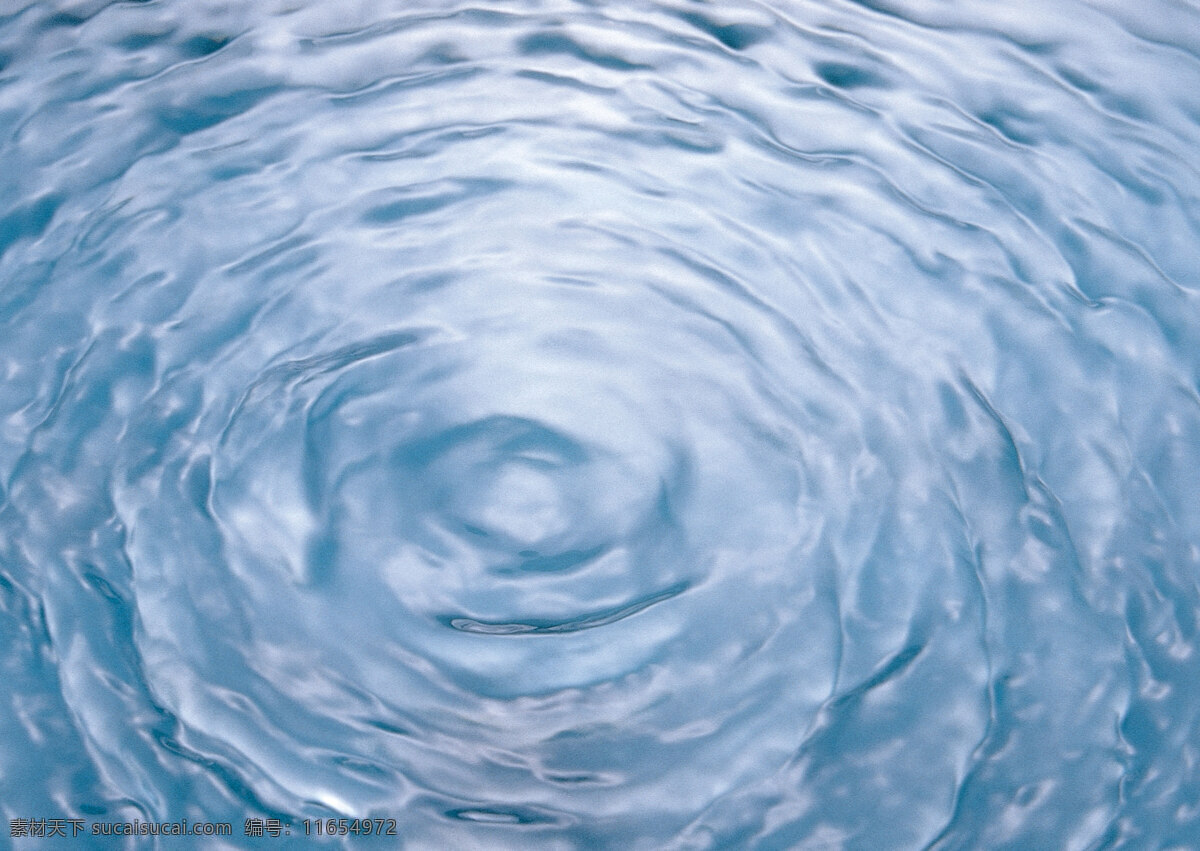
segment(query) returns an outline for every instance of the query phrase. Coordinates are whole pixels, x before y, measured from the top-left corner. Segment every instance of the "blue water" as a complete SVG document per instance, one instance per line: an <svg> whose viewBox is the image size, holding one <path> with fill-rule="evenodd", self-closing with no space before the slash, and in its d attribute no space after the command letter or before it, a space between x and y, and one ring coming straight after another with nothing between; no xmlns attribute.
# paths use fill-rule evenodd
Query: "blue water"
<svg viewBox="0 0 1200 851"><path fill-rule="evenodd" d="M367 839L304 836L304 819L394 818L394 845L417 849L1198 849L1200 832L1200 8L1187 0L1055 2L570 0L9 2L0 7L0 800L6 819L231 822L230 839L78 839L69 847L360 847ZM279 818L291 837L247 839L249 818Z"/></svg>

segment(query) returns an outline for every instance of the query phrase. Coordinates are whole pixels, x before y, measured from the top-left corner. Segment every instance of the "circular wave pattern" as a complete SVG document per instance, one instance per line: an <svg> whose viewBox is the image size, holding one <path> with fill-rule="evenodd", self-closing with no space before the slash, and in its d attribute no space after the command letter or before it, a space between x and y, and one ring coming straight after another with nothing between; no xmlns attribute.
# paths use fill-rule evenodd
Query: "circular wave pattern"
<svg viewBox="0 0 1200 851"><path fill-rule="evenodd" d="M0 587L11 720L0 721L12 819L60 809L94 818L287 819L336 817L391 817L411 847L1185 847L1196 838L1196 625L1200 524L1192 472L1200 458L1196 246L1200 175L1188 164L1200 121L1195 12L1165 2L1139 17L1101 4L1073 4L1015 19L986 5L734 3L268 4L238 13L216 4L99 3L26 7L0 18L0 114L6 118L0 239L0 524Z"/></svg>

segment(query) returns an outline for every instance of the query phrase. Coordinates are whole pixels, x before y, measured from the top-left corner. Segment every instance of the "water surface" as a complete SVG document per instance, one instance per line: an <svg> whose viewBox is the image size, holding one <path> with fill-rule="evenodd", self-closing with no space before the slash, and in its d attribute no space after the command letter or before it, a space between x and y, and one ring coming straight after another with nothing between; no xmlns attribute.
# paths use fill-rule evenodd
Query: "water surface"
<svg viewBox="0 0 1200 851"><path fill-rule="evenodd" d="M1192 3L782 2L207 2L18 2L0 12L0 801L7 818L230 822L239 848L246 818L280 818L293 832L271 845L363 845L367 840L303 837L304 818L391 818L406 848L1179 848L1200 846L1200 395L1200 11Z"/></svg>

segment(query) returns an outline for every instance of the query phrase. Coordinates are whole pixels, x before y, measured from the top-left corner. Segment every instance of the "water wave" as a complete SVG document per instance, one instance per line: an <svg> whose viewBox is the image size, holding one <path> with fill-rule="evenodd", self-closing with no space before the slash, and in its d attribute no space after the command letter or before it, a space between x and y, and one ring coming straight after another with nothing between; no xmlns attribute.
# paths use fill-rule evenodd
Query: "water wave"
<svg viewBox="0 0 1200 851"><path fill-rule="evenodd" d="M0 553L6 691L0 766L9 818L285 819L297 844L304 818L389 817L411 847L853 848L1190 847L1199 835L1196 728L1200 427L1197 241L1200 56L1196 9L1165 1L1137 13L1100 1L1034 9L911 2L378 2L338 4L31 3L0 15Z"/></svg>

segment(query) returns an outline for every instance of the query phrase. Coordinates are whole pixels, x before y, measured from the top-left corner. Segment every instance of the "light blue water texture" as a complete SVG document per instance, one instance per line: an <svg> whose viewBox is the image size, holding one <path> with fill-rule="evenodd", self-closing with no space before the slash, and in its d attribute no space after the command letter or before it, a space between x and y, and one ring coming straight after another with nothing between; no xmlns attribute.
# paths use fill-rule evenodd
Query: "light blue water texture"
<svg viewBox="0 0 1200 851"><path fill-rule="evenodd" d="M0 0L0 773L1 847L547 849L1200 849L1200 7L1193 0L197 0ZM231 837L30 838L26 821L75 818L83 824L228 821ZM394 819L394 837L315 835L323 818ZM247 819L278 819L278 838L246 836Z"/></svg>

